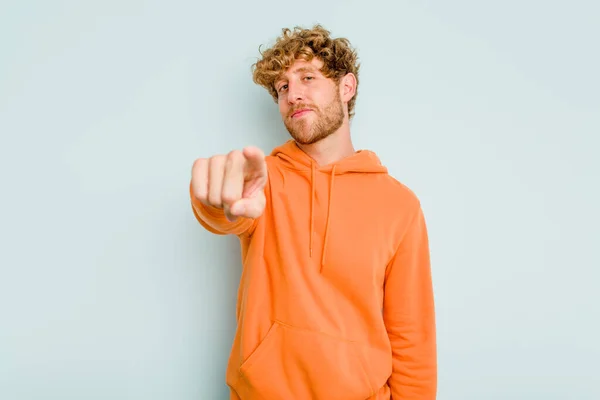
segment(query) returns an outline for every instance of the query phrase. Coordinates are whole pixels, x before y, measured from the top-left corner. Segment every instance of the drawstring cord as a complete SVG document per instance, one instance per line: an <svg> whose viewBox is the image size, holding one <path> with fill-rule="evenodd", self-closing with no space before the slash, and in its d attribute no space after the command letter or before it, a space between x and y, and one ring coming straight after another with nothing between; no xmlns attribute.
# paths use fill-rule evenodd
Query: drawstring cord
<svg viewBox="0 0 600 400"><path fill-rule="evenodd" d="M330 186L329 195L328 209L326 221L326 225L322 256L320 272L322 272L323 267L325 263L325 259L327 246L329 229L330 223L331 211L333 200L334 179L336 166L334 165L332 169Z"/></svg>
<svg viewBox="0 0 600 400"><path fill-rule="evenodd" d="M330 224L331 214L333 199L334 182L335 176L336 166L334 165L331 173L328 204L325 232L320 267L320 271L321 273L326 260L326 252L327 248ZM316 170L314 162L311 162L311 193L310 216L310 237L309 250L311 259L313 255L314 223L314 208L316 189Z"/></svg>

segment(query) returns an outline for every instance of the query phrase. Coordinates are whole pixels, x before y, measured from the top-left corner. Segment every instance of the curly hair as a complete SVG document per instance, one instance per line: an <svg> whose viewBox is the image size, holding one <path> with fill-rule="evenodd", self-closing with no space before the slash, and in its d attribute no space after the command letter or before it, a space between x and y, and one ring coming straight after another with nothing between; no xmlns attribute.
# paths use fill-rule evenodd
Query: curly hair
<svg viewBox="0 0 600 400"><path fill-rule="evenodd" d="M356 51L346 38L331 38L329 31L318 24L311 29L304 29L300 27L282 29L282 36L278 37L274 45L263 52L259 49L262 58L253 65L253 81L268 90L276 103L278 99L278 95L274 85L279 76L299 58L309 62L316 57L325 63L320 71L328 78L332 78L337 85L341 78L348 73L353 73L356 78L356 84L358 89L358 74L360 66ZM353 118L357 92L348 103L349 118Z"/></svg>

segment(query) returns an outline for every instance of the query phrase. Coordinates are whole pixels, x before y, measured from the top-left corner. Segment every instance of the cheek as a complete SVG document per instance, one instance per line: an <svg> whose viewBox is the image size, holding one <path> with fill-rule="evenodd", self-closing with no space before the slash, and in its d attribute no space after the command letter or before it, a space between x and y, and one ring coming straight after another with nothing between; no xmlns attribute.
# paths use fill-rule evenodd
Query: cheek
<svg viewBox="0 0 600 400"><path fill-rule="evenodd" d="M289 109L289 107L286 101L280 97L278 101L278 104L279 110L282 115L286 115Z"/></svg>

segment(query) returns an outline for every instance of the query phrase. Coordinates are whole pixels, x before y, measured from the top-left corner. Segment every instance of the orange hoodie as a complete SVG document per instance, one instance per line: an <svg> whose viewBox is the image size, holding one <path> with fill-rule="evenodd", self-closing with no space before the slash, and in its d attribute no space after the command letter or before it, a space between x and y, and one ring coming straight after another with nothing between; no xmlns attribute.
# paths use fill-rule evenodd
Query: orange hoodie
<svg viewBox="0 0 600 400"><path fill-rule="evenodd" d="M230 223L220 209L205 206L192 197L192 209L200 224L214 234L236 234L241 242L243 267L237 302L237 328L226 374L226 381L231 390L231 399L252 400L430 400L436 397L437 372L434 306L426 225L419 201L409 189L391 177L373 152L363 151L327 166L319 166L290 139L267 156L268 180L265 190L266 207L262 216L256 219L241 218Z"/></svg>

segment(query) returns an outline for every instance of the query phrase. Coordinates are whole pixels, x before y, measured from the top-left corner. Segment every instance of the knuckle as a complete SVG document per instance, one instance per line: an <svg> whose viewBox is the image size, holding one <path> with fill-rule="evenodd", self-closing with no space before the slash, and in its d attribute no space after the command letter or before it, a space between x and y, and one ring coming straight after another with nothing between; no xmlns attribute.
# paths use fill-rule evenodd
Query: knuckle
<svg viewBox="0 0 600 400"><path fill-rule="evenodd" d="M205 158L199 158L195 160L193 164L193 168L195 169L203 167L205 164L206 166L207 159Z"/></svg>
<svg viewBox="0 0 600 400"><path fill-rule="evenodd" d="M241 150L236 149L234 150L233 150L228 153L228 157L233 158L243 158L243 154Z"/></svg>
<svg viewBox="0 0 600 400"><path fill-rule="evenodd" d="M201 174L204 169L208 166L208 160L204 158L199 158L194 161L192 167L192 175L194 176L198 174Z"/></svg>
<svg viewBox="0 0 600 400"><path fill-rule="evenodd" d="M244 161L244 157L242 152L238 150L234 150L230 152L229 152L227 156L227 164L230 166L240 164Z"/></svg>
<svg viewBox="0 0 600 400"><path fill-rule="evenodd" d="M216 166L223 165L225 161L225 156L223 155L215 155L210 158L210 163L211 167Z"/></svg>

